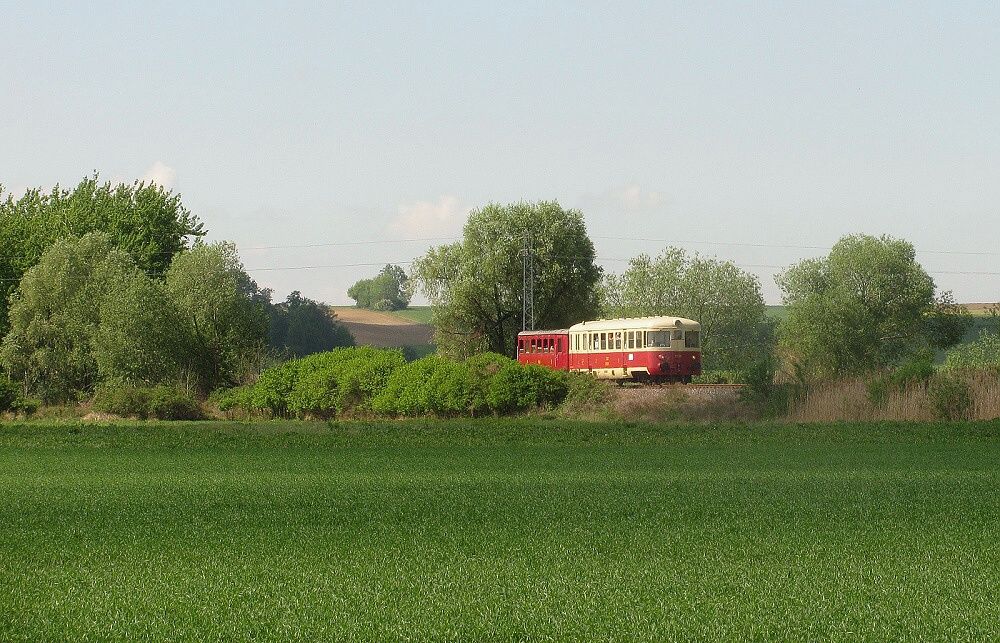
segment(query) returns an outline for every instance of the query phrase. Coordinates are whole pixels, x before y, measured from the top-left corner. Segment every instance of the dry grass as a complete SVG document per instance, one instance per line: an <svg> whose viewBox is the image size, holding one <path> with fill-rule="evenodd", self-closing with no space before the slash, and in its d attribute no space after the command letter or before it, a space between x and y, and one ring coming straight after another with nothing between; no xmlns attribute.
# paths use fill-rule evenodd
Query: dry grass
<svg viewBox="0 0 1000 643"><path fill-rule="evenodd" d="M803 399L791 407L786 419L795 422L895 421L931 421L936 419L927 385L922 383L912 384L902 389L890 388L883 403L875 405L870 398L867 381L860 379L847 379L820 384L812 387ZM973 372L958 375L967 384L972 402L969 420L990 420L1000 418L1000 378L996 374L985 372Z"/></svg>
<svg viewBox="0 0 1000 643"><path fill-rule="evenodd" d="M734 389L711 389L693 388L678 385L674 386L609 387L606 401L596 405L576 406L564 409L563 416L592 420L618 420L648 422L677 421L748 421L757 419L757 415L751 407L740 400L738 391Z"/></svg>

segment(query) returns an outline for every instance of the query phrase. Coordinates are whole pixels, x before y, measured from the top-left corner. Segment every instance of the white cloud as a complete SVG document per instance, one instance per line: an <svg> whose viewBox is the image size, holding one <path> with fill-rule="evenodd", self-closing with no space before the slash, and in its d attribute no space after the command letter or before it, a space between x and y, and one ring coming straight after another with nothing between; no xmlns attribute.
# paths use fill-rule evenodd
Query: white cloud
<svg viewBox="0 0 1000 643"><path fill-rule="evenodd" d="M457 197L452 195L442 195L435 201L420 201L412 203L402 204L398 207L398 213L391 223L391 229L396 233L407 236L417 237L455 235L459 234L467 218L467 209L462 207Z"/></svg>
<svg viewBox="0 0 1000 643"><path fill-rule="evenodd" d="M177 178L177 173L175 169L166 165L161 161L156 161L145 173L140 179L143 183L154 183L162 187L167 190L171 190L176 186Z"/></svg>
<svg viewBox="0 0 1000 643"><path fill-rule="evenodd" d="M650 209L654 209L661 204L662 198L659 192L643 190L639 185L634 184L623 187L613 192L615 199L623 208L633 211Z"/></svg>
<svg viewBox="0 0 1000 643"><path fill-rule="evenodd" d="M581 206L585 213L591 210L623 214L644 213L657 210L667 203L661 192L646 190L637 184L628 184L597 194L587 194L581 200Z"/></svg>

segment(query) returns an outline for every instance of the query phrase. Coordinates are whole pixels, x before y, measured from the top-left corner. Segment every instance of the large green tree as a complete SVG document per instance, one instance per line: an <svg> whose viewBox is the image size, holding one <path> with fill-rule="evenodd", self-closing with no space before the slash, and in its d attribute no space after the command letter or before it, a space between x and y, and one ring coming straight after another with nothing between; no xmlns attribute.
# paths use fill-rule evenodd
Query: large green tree
<svg viewBox="0 0 1000 643"><path fill-rule="evenodd" d="M678 248L668 248L655 258L643 254L631 260L629 267L620 275L608 274L601 285L600 294L603 312L606 317L633 317L659 315L686 317L700 322L702 326L702 347L706 367L714 369L744 370L754 362L769 355L773 348L773 330L767 316L759 279L731 262L689 254Z"/></svg>
<svg viewBox="0 0 1000 643"><path fill-rule="evenodd" d="M935 283L916 260L915 248L906 241L886 236L853 235L842 238L825 258L805 260L789 268L777 278L789 314L779 329L781 341L791 355L813 376L825 376L863 372L893 365L917 352L933 348L946 348L958 342L964 333L967 319L963 309L955 304L947 292L935 297Z"/></svg>
<svg viewBox="0 0 1000 643"><path fill-rule="evenodd" d="M536 328L557 328L595 317L599 311L595 287L601 277L601 270L595 263L594 247L587 234L582 214L578 211L565 209L555 202L521 203L507 205L491 204L470 213L461 241L433 248L413 265L411 278L432 303L436 343L443 352L456 356L465 356L484 350L511 355L514 351L516 336L522 325L522 260L525 235L530 235L530 245L534 263L534 300Z"/></svg>
<svg viewBox="0 0 1000 643"><path fill-rule="evenodd" d="M40 262L27 271L11 301L10 316L11 329L2 342L0 359L8 372L23 384L26 391L48 402L68 401L89 393L101 377L133 378L158 381L176 373L177 321L169 316L171 306L164 306L156 285L125 252L115 247L104 233L89 233L80 238L68 238L58 241L43 254Z"/></svg>
<svg viewBox="0 0 1000 643"><path fill-rule="evenodd" d="M283 302L270 306L269 343L281 355L292 357L300 357L341 347L354 345L354 338L345 326L337 321L336 315L328 306L302 296L299 291L293 291Z"/></svg>
<svg viewBox="0 0 1000 643"><path fill-rule="evenodd" d="M396 265L387 264L375 277L358 281L348 289L348 295L355 300L358 307L376 310L399 310L404 309L409 305L410 297L407 287L408 278L402 268Z"/></svg>
<svg viewBox="0 0 1000 643"><path fill-rule="evenodd" d="M208 392L221 385L239 383L258 371L265 358L268 330L267 298L245 272L234 244L223 242L211 244L196 244L194 248L176 256L166 274L166 290L177 307L186 332L192 339L192 347L187 356L188 369L195 377L195 386L202 392Z"/></svg>
<svg viewBox="0 0 1000 643"><path fill-rule="evenodd" d="M0 335L6 331L8 299L26 271L37 263L47 248L60 239L98 231L105 234L113 247L123 250L146 273L156 276L163 274L176 254L187 248L191 240L204 234L203 225L182 204L179 196L157 185L143 183L123 184L101 183L96 175L84 179L72 190L57 185L49 191L33 189L16 199L0 187Z"/></svg>

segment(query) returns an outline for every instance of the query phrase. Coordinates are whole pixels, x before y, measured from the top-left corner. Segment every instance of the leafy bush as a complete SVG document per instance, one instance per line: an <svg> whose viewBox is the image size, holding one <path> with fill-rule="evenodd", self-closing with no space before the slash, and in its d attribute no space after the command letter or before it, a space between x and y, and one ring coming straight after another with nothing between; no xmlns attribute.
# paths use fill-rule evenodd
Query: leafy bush
<svg viewBox="0 0 1000 643"><path fill-rule="evenodd" d="M296 380L296 362L292 361L264 370L257 381L252 387L249 398L253 409L269 411L273 416L284 417L288 415L288 399Z"/></svg>
<svg viewBox="0 0 1000 643"><path fill-rule="evenodd" d="M932 353L924 352L905 362L894 370L877 375L868 384L868 399L877 406L884 405L891 390L903 390L914 384L927 384L935 374Z"/></svg>
<svg viewBox="0 0 1000 643"><path fill-rule="evenodd" d="M253 386L242 386L225 389L218 389L211 394L208 399L208 403L214 406L224 413L228 416L238 413L246 415L250 415L253 410L252 398Z"/></svg>
<svg viewBox="0 0 1000 643"><path fill-rule="evenodd" d="M495 353L485 353L461 362L434 355L411 362L396 370L389 379L385 389L372 401L372 409L379 413L391 415L417 415L432 414L441 416L474 415L489 412L500 414L526 410L539 406L559 404L567 395L567 374L538 366L523 366L514 360Z"/></svg>
<svg viewBox="0 0 1000 643"><path fill-rule="evenodd" d="M611 386L605 381L600 380L589 374L583 373L568 373L565 378L567 389L566 394L561 404L560 410L572 414L590 413L597 411L604 411L613 397Z"/></svg>
<svg viewBox="0 0 1000 643"><path fill-rule="evenodd" d="M124 417L133 417L141 419L149 418L150 400L150 389L132 386L124 383L113 381L107 381L97 387L92 403L95 410Z"/></svg>
<svg viewBox="0 0 1000 643"><path fill-rule="evenodd" d="M959 376L953 373L942 373L930 380L928 388L928 393L931 405L937 418L944 420L960 420L969 418L972 408L972 396L968 383Z"/></svg>
<svg viewBox="0 0 1000 643"><path fill-rule="evenodd" d="M331 417L349 410L368 410L372 399L384 389L392 372L405 363L402 353L397 350L388 350L369 347L350 347L311 355L297 360L293 360L264 371L250 393L250 404L253 409L270 411L274 416L319 417Z"/></svg>
<svg viewBox="0 0 1000 643"><path fill-rule="evenodd" d="M19 390L15 383L5 378L0 378L0 412L13 410L20 397Z"/></svg>
<svg viewBox="0 0 1000 643"><path fill-rule="evenodd" d="M983 332L976 341L957 346L948 352L945 363L945 369L971 369L1000 371L1000 332Z"/></svg>
<svg viewBox="0 0 1000 643"><path fill-rule="evenodd" d="M203 419L204 416L198 403L192 395L175 387L164 385L160 385L150 389L148 416L163 420L194 420Z"/></svg>
<svg viewBox="0 0 1000 643"><path fill-rule="evenodd" d="M444 359L434 354L426 357L407 363L394 371L388 380L385 387L372 401L372 409L378 413L390 415L406 415L411 416L427 414L432 410L430 382L438 369L443 368ZM443 377L438 377L437 382L439 386Z"/></svg>
<svg viewBox="0 0 1000 643"><path fill-rule="evenodd" d="M103 382L98 388L93 399L93 408L99 411L125 417L134 417L140 419L155 418L165 420L195 420L203 417L200 407L192 395L171 386L161 385L150 387L135 386L130 384L116 381Z"/></svg>
<svg viewBox="0 0 1000 643"><path fill-rule="evenodd" d="M567 393L567 374L536 365L523 365L513 361L503 365L492 379L487 394L487 403L493 412L499 414L514 412L541 406L556 405L564 399Z"/></svg>

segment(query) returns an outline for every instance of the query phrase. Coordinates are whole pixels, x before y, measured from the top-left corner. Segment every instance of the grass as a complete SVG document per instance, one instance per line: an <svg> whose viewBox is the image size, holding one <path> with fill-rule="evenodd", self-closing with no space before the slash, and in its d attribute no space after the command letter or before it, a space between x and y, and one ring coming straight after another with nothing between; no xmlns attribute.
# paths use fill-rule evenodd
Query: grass
<svg viewBox="0 0 1000 643"><path fill-rule="evenodd" d="M70 422L2 425L0 434L0 639L168 638L173 639L677 639L987 639L997 635L1000 600L994 585L1000 573L1000 423L678 426L487 420L367 424L225 423L84 425Z"/></svg>
<svg viewBox="0 0 1000 643"><path fill-rule="evenodd" d="M432 319L432 308L429 306L411 306L406 309L389 313L397 317L421 324L430 324Z"/></svg>

